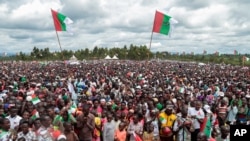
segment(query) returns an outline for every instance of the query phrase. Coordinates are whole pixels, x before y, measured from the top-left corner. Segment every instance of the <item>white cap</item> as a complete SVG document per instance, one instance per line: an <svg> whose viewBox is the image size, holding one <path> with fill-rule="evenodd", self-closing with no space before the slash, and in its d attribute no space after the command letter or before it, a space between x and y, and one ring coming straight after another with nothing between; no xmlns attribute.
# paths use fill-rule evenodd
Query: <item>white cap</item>
<svg viewBox="0 0 250 141"><path fill-rule="evenodd" d="M218 94L219 96L224 97L224 92L219 91Z"/></svg>
<svg viewBox="0 0 250 141"><path fill-rule="evenodd" d="M32 99L32 97L31 96L27 96L26 99L27 101L31 101Z"/></svg>
<svg viewBox="0 0 250 141"><path fill-rule="evenodd" d="M34 91L31 91L27 92L27 95L31 95L34 94Z"/></svg>
<svg viewBox="0 0 250 141"><path fill-rule="evenodd" d="M250 94L248 94L250 93L246 94L245 98L246 96L246 98L250 98Z"/></svg>
<svg viewBox="0 0 250 141"><path fill-rule="evenodd" d="M204 107L203 107L206 112L208 113L212 113L209 105L204 105Z"/></svg>
<svg viewBox="0 0 250 141"><path fill-rule="evenodd" d="M58 136L57 140L63 139L67 139L66 136L61 134L61 135Z"/></svg>
<svg viewBox="0 0 250 141"><path fill-rule="evenodd" d="M141 89L141 86L137 85L139 86L136 86L136 89Z"/></svg>
<svg viewBox="0 0 250 141"><path fill-rule="evenodd" d="M37 83L36 85L37 87L41 86L41 83Z"/></svg>

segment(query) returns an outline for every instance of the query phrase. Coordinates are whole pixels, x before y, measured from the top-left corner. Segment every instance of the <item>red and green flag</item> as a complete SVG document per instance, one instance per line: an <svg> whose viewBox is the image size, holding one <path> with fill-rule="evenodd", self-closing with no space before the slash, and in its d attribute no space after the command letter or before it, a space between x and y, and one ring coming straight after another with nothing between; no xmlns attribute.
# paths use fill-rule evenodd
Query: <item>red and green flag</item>
<svg viewBox="0 0 250 141"><path fill-rule="evenodd" d="M71 31L70 24L74 23L73 22L70 18L58 12L51 9L53 19L56 32L57 31L67 31L72 33Z"/></svg>
<svg viewBox="0 0 250 141"><path fill-rule="evenodd" d="M169 16L162 13L158 11L156 11L155 16L153 28L153 32L159 33L163 34L168 35L170 36L172 31L173 25L174 24L179 23L176 20Z"/></svg>
<svg viewBox="0 0 250 141"><path fill-rule="evenodd" d="M210 116L206 116L204 119L200 129L200 132L204 132L207 137L209 138L211 134L212 125L211 121Z"/></svg>

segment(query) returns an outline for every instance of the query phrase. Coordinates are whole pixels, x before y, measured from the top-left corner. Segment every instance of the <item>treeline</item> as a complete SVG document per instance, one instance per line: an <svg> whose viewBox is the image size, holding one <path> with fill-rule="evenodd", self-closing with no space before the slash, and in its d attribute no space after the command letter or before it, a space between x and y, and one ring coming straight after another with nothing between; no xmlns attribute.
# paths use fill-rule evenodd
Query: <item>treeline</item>
<svg viewBox="0 0 250 141"><path fill-rule="evenodd" d="M9 56L2 56L0 59L3 60L13 60L20 61L18 60L27 61L48 61L63 60L67 60L74 55L79 60L97 60L105 58L105 56L109 55L111 57L115 55L122 60L140 60L155 59L183 61L191 61L207 63L221 63L235 65L243 65L250 66L250 61L245 60L243 56L250 58L248 54L217 54L219 53L211 54L193 54L195 53L188 54L184 54L165 52L158 52L154 53L150 51L146 45L138 46L131 44L128 48L125 44L123 48L114 47L112 48L105 48L96 46L93 50L87 49L89 48L82 49L75 51L70 50L66 50L51 52L49 48L40 49L36 47L29 53L20 52L15 55Z"/></svg>
<svg viewBox="0 0 250 141"><path fill-rule="evenodd" d="M132 44L128 47L126 45L122 48L115 47L111 48L107 48L99 47L95 46L93 50L87 49L89 48L82 49L75 51L70 50L66 50L51 52L49 48L40 49L36 47L34 47L32 51L29 53L20 52L15 55L7 57L2 57L2 59L15 60L31 61L33 60L42 61L63 60L67 60L74 55L79 60L81 60L86 59L84 60L102 59L106 57L107 55L111 56L111 57L115 55L120 59L140 60L144 60L153 57L153 53L149 51L149 50L146 45L141 46L137 46Z"/></svg>

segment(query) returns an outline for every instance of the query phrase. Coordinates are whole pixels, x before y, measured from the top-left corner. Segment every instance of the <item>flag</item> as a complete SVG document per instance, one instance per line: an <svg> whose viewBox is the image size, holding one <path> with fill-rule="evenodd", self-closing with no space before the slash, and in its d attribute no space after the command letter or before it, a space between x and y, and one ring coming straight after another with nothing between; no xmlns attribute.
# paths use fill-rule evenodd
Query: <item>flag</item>
<svg viewBox="0 0 250 141"><path fill-rule="evenodd" d="M175 24L179 22L177 21L173 18L158 11L156 11L155 16L153 28L153 32L159 33L171 36L172 28L173 28L173 24Z"/></svg>
<svg viewBox="0 0 250 141"><path fill-rule="evenodd" d="M41 102L39 98L34 94L32 96L32 100L31 100L34 105L35 105L40 102Z"/></svg>
<svg viewBox="0 0 250 141"><path fill-rule="evenodd" d="M57 31L67 31L72 34L72 30L71 29L70 24L74 23L73 22L71 19L64 15L51 9L53 19L56 32Z"/></svg>
<svg viewBox="0 0 250 141"><path fill-rule="evenodd" d="M203 52L204 55L208 53L207 52L205 49Z"/></svg>
<svg viewBox="0 0 250 141"><path fill-rule="evenodd" d="M32 111L31 115L31 119L34 120L39 117L39 114L36 109Z"/></svg>
<svg viewBox="0 0 250 141"><path fill-rule="evenodd" d="M217 50L214 54L214 55L219 56L219 52Z"/></svg>
<svg viewBox="0 0 250 141"><path fill-rule="evenodd" d="M234 50L234 55L238 55L238 51L236 50Z"/></svg>
<svg viewBox="0 0 250 141"><path fill-rule="evenodd" d="M209 138L211 133L212 125L211 121L210 116L205 116L205 117L201 126L200 131L201 132L202 132Z"/></svg>
<svg viewBox="0 0 250 141"><path fill-rule="evenodd" d="M142 141L142 140L139 135L138 135L134 132L133 131L134 139L136 141Z"/></svg>
<svg viewBox="0 0 250 141"><path fill-rule="evenodd" d="M76 112L77 108L76 104L74 103L76 102L73 102L68 111L68 113L72 113L71 114Z"/></svg>

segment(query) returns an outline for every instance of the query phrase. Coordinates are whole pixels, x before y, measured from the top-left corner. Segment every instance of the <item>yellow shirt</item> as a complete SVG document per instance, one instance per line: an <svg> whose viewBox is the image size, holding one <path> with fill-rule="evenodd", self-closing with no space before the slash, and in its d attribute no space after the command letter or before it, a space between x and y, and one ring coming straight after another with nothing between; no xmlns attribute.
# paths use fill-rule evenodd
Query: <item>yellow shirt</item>
<svg viewBox="0 0 250 141"><path fill-rule="evenodd" d="M94 121L95 119L95 125L100 126L101 124L101 118L99 117L95 117ZM94 130L94 134L99 137L100 137L101 133L100 132L96 127Z"/></svg>
<svg viewBox="0 0 250 141"><path fill-rule="evenodd" d="M161 123L161 129L163 129L164 127L168 127L172 129L174 123L177 117L175 114L168 115L164 112L161 112L159 115L159 119ZM164 135L163 135L162 130L160 130L160 135L163 136L166 136Z"/></svg>
<svg viewBox="0 0 250 141"><path fill-rule="evenodd" d="M176 120L177 116L174 114L168 115L164 112L161 112L159 115L159 119L161 123L161 128L166 127L170 127L171 129L173 125L175 120Z"/></svg>

